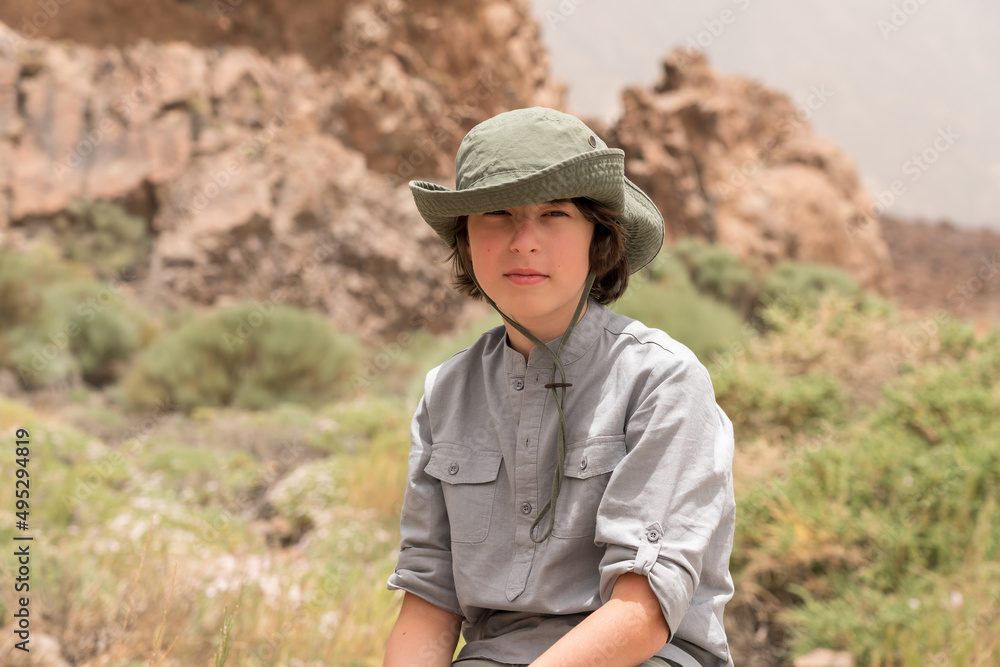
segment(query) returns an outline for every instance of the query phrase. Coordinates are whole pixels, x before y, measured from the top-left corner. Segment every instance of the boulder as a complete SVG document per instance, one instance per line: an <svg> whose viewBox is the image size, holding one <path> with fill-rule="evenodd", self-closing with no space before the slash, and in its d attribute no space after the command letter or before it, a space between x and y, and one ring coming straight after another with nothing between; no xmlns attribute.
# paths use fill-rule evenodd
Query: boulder
<svg viewBox="0 0 1000 667"><path fill-rule="evenodd" d="M886 290L891 267L890 257L871 198L861 185L853 162L833 144L814 133L807 120L815 110L807 106L796 107L787 96L754 81L715 72L702 54L678 48L664 59L661 81L651 89L634 86L623 93L623 114L611 132L612 140L626 151L626 170L630 178L647 191L664 214L669 239L695 235L728 246L743 257L757 257L771 264L783 258L841 266L867 287ZM828 93L820 87L808 101L817 108L825 102Z"/></svg>

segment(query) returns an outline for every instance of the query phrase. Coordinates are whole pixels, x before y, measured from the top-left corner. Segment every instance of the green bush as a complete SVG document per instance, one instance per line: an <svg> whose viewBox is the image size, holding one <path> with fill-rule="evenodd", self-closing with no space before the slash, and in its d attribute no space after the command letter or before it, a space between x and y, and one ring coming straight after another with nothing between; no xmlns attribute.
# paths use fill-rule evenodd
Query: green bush
<svg viewBox="0 0 1000 667"><path fill-rule="evenodd" d="M839 383L825 372L817 371L799 375L780 375L764 363L747 363L738 367L733 364L714 366L713 381L718 403L730 417L741 440L748 441L765 434L779 438L806 431L815 431L823 424L840 422L846 411L843 391Z"/></svg>
<svg viewBox="0 0 1000 667"><path fill-rule="evenodd" d="M925 665L930 655L951 656L937 664L995 664L1000 658L1000 644L980 641L1000 609L1000 536L996 519L1000 507L1000 396L994 386L1000 356L1000 343L993 337L969 343L966 358L926 365L893 380L885 391L885 399L863 422L836 430L816 446L803 450L784 476L760 482L741 497L733 564L738 589L760 587L787 605L780 618L791 634L791 647L796 654L822 647L851 651L860 664Z"/></svg>
<svg viewBox="0 0 1000 667"><path fill-rule="evenodd" d="M122 382L123 399L132 408L150 408L164 403L187 411L200 406L225 405L249 409L261 409L283 402L317 405L347 393L351 376L355 371L358 346L354 338L336 331L320 315L290 307L244 303L197 317L177 330L161 337L139 355Z"/></svg>
<svg viewBox="0 0 1000 667"><path fill-rule="evenodd" d="M140 345L148 327L144 314L125 298L119 281L98 282L88 270L78 265L62 261L51 247L41 245L28 254L0 248L0 315L5 325L0 335L0 364L14 370L24 388L37 389L71 381L78 377L98 387L113 381L121 374L125 363Z"/></svg>
<svg viewBox="0 0 1000 667"><path fill-rule="evenodd" d="M731 306L744 316L749 315L759 286L755 274L728 249L722 246L710 244L700 239L689 237L679 241L670 248L670 252L678 258L684 266L692 282L700 292L714 297L720 301Z"/></svg>
<svg viewBox="0 0 1000 667"><path fill-rule="evenodd" d="M752 319L762 327L766 326L765 309L781 308L795 317L815 308L824 294L833 292L845 297L854 298L861 296L861 291L854 279L841 269L829 266L788 260L776 263L763 281L758 277L759 271L740 259L726 247L709 243L701 239L690 237L679 240L649 268L645 270L645 275L655 282L676 282L681 273L697 291L731 307L743 317Z"/></svg>
<svg viewBox="0 0 1000 667"><path fill-rule="evenodd" d="M955 443L971 444L984 433L994 430L1000 410L1000 402L996 389L997 372L1000 367L1000 356L995 351L973 355L952 365L923 367L905 375L885 390L887 403L881 418L919 436L931 445Z"/></svg>
<svg viewBox="0 0 1000 667"><path fill-rule="evenodd" d="M833 292L845 297L857 297L862 293L855 280L842 270L829 266L791 261L783 261L776 264L762 285L758 297L758 308L763 307L777 306L790 312L795 315L802 315L816 307L825 293Z"/></svg>
<svg viewBox="0 0 1000 667"><path fill-rule="evenodd" d="M67 208L67 215L56 218L53 225L65 258L86 263L109 275L117 275L124 271L136 268L144 264L152 248L153 241L147 221L142 217L130 214L121 205L105 200L80 199Z"/></svg>
<svg viewBox="0 0 1000 667"><path fill-rule="evenodd" d="M651 327L661 329L691 349L704 363L708 363L714 353L722 353L743 339L742 319L732 308L710 297L699 294L676 259L664 258L657 261L650 271L640 273L622 298L612 306L615 311L638 320Z"/></svg>

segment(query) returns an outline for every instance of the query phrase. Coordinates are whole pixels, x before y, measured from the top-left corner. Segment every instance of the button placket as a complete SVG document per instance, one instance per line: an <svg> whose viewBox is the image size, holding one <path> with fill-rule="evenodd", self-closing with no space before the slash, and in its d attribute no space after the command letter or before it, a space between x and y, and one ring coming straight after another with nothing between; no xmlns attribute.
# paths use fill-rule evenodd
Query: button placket
<svg viewBox="0 0 1000 667"><path fill-rule="evenodd" d="M517 419L516 433L517 455L512 460L514 464L514 504L512 510L517 519L514 537L514 558L507 576L506 597L512 601L519 597L524 591L537 546L530 538L530 525L536 513L536 502L538 498L538 473L539 437L545 416L543 408L549 392L542 390L540 373L534 368L525 368L522 376L510 377L508 386L512 394L522 401Z"/></svg>

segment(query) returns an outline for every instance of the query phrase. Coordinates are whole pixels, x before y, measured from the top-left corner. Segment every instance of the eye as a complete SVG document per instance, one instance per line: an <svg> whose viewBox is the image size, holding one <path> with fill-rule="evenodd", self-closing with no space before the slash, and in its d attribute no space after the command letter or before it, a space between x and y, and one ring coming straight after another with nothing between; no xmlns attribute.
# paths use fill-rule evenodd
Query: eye
<svg viewBox="0 0 1000 667"><path fill-rule="evenodd" d="M492 211L484 213L484 215L489 216L503 216L508 214L509 213L505 210L495 210L497 211Z"/></svg>

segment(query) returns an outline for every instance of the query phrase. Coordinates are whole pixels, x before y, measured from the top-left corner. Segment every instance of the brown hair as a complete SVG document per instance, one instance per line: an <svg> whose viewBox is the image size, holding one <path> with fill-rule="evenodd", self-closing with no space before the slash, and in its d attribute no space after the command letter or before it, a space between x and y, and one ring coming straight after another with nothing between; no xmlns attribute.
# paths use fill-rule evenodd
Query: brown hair
<svg viewBox="0 0 1000 667"><path fill-rule="evenodd" d="M618 213L609 207L584 197L577 197L570 199L587 220L595 225L589 252L589 266L597 275L589 295L603 305L612 303L623 295L629 283L630 270L625 250L627 231L617 220ZM483 295L466 269L466 262L471 265L471 259L467 256L468 236L468 216L461 216L456 220L455 237L448 260L452 263L455 288L477 300L483 299Z"/></svg>

